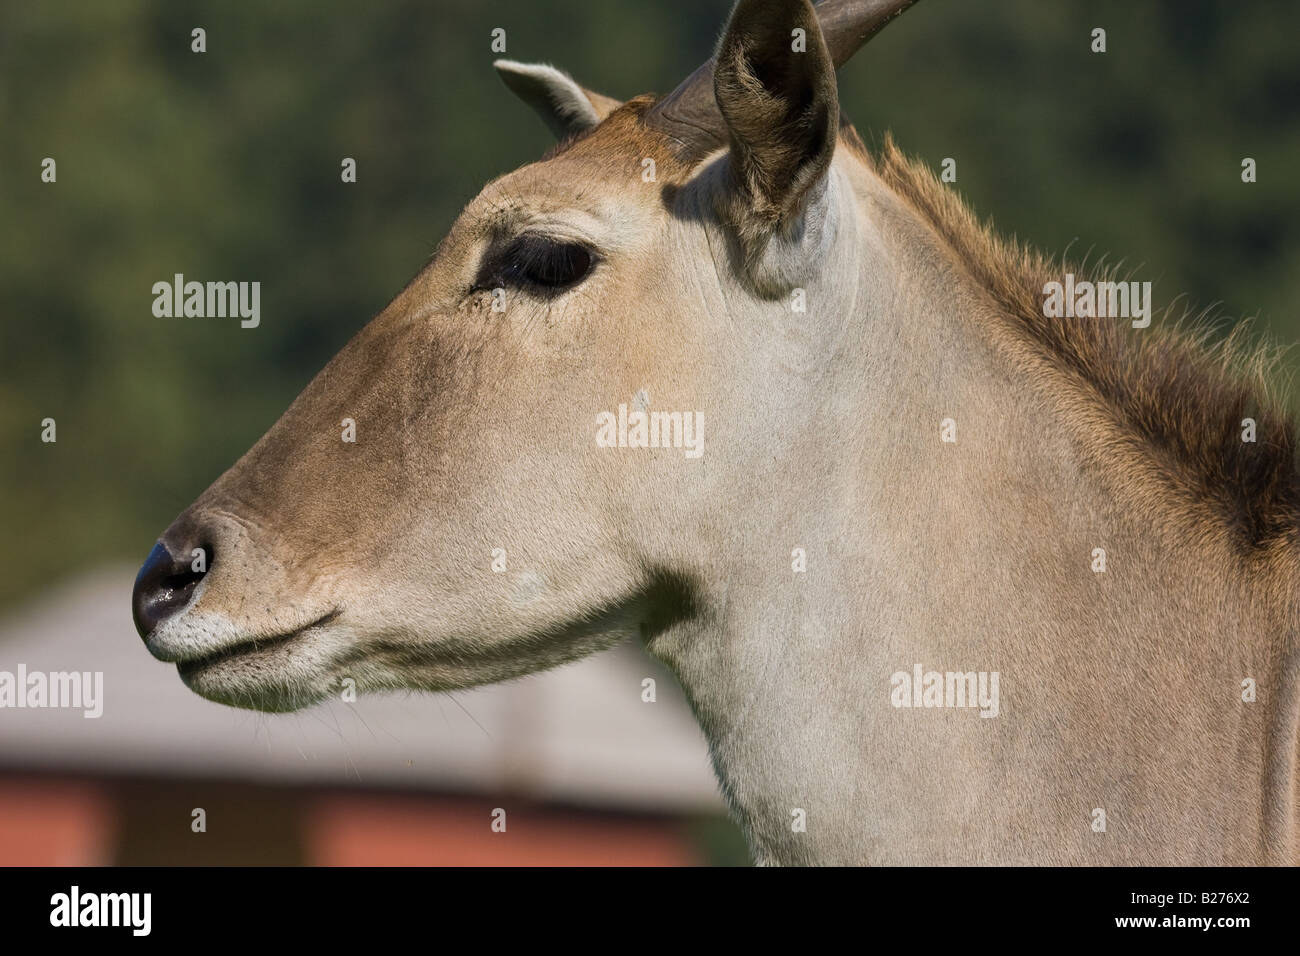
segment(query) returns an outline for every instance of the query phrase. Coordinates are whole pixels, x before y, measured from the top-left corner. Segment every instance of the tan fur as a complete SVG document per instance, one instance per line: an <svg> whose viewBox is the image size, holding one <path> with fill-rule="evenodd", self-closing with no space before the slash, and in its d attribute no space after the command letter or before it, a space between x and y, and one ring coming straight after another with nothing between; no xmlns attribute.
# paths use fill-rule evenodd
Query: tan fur
<svg viewBox="0 0 1300 956"><path fill-rule="evenodd" d="M927 219L975 279L989 291L1009 325L1006 333L1047 355L1060 373L1078 378L1114 416L1116 428L1129 430L1152 455L1159 455L1183 503L1202 508L1207 518L1234 535L1243 548L1293 545L1300 528L1300 473L1297 469L1295 425L1270 390L1268 374L1275 357L1230 338L1218 346L1206 345L1214 330L1202 327L1132 330L1122 320L1048 319L1042 313L1042 287L1067 272L1096 279L1113 277L1111 272L1066 263L1052 264L1033 251L1001 240L980 224L951 188L944 186L924 165L906 160L887 136L878 172L887 183ZM1249 415L1259 423L1257 443L1241 442L1242 419Z"/></svg>

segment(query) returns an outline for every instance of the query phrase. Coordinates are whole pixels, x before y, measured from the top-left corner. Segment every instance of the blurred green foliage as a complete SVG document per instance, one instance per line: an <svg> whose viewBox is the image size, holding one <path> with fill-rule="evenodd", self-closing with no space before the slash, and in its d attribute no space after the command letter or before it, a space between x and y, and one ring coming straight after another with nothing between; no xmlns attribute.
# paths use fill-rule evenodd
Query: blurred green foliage
<svg viewBox="0 0 1300 956"><path fill-rule="evenodd" d="M0 7L0 529L0 604L103 559L142 558L169 521L263 432L329 357L418 271L462 205L490 178L538 157L550 143L544 127L507 92L491 70L490 32L505 27L510 58L555 62L595 89L619 96L669 89L709 53L729 8L728 0L586 0L436 1L367 4L290 0L270 4L120 0L92 4L52 0ZM1241 0L1081 0L1077 2L925 0L874 41L841 75L841 103L870 143L891 127L902 146L937 168L944 156L958 160L958 186L983 217L1049 251L1122 259L1155 281L1158 301L1180 294L1232 316L1257 314L1283 342L1300 337L1292 304L1300 297L1300 122L1300 66L1293 50L1300 6ZM236 320L155 319L151 285L178 272L193 278L262 281L262 326L243 331ZM357 158L359 183L340 183L340 160ZM1240 183L1243 156L1259 161L1259 183ZM1108 53L1090 53L1090 30L1108 30ZM57 419L58 444L40 442L40 421ZM56 158L58 183L42 184L39 164ZM194 26L207 30L207 53L189 51Z"/></svg>

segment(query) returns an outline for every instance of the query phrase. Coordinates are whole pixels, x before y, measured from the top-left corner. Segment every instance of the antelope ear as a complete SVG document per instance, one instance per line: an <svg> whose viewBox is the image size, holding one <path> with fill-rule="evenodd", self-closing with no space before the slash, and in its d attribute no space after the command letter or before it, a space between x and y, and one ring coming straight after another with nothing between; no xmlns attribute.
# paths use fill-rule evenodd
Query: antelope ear
<svg viewBox="0 0 1300 956"><path fill-rule="evenodd" d="M738 0L717 52L714 74L715 99L729 131L731 173L740 201L732 203L742 232L753 238L782 228L791 229L805 214L810 201L823 194L837 136L838 105L835 70L812 5L806 0Z"/></svg>
<svg viewBox="0 0 1300 956"><path fill-rule="evenodd" d="M587 130L599 124L608 114L621 105L619 101L588 90L581 86L567 74L547 64L528 64L503 59L495 61L493 65L507 86L535 111L559 139Z"/></svg>

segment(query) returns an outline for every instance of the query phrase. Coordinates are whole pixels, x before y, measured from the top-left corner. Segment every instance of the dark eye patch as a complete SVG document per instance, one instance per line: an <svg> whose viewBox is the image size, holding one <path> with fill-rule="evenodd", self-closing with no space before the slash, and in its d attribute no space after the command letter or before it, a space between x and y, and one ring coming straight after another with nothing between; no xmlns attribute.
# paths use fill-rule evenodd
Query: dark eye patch
<svg viewBox="0 0 1300 956"><path fill-rule="evenodd" d="M557 293L575 286L589 275L596 262L594 253L583 243L555 239L535 234L525 234L515 238L497 250L490 250L483 262L474 283L474 290L508 287L523 288L544 293Z"/></svg>

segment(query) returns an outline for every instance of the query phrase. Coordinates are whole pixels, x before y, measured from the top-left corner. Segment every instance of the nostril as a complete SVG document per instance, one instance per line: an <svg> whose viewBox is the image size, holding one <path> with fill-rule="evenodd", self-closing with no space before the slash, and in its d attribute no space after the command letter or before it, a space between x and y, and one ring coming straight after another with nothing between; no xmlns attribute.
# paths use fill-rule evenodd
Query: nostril
<svg viewBox="0 0 1300 956"><path fill-rule="evenodd" d="M137 576L133 592L132 604L133 620L140 635L145 638L160 624L189 604L196 588L211 566L214 554L209 544L182 550L180 556L173 555L160 541L150 553Z"/></svg>
<svg viewBox="0 0 1300 956"><path fill-rule="evenodd" d="M204 576L206 572L195 572L187 569L184 573L166 576L161 583L161 591L165 594L169 593L174 596L178 604L188 603L190 597L199 580Z"/></svg>

